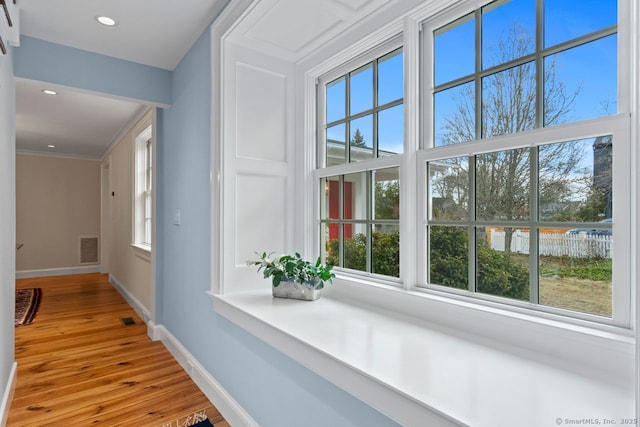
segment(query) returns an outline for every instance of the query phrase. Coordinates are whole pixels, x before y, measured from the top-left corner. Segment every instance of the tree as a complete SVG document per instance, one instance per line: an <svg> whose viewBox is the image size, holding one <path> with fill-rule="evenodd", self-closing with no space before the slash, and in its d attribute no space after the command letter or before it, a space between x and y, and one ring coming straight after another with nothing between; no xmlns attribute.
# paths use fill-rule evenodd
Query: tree
<svg viewBox="0 0 640 427"><path fill-rule="evenodd" d="M475 200L477 219L512 221L528 219L531 215L529 203L531 167L531 148L522 148L482 154L475 156ZM526 131L537 127L537 90L535 64L530 62L484 77L482 86L481 133L483 138ZM583 157L578 141L547 145L541 148L538 164L540 180L540 200L558 200L571 194L572 189L571 182L572 176L579 175L577 169ZM580 85L573 91L568 90L565 83L557 77L556 59L545 61L542 120L546 126L564 122L572 110L572 106L581 90ZM444 119L443 145L476 140L476 123L475 92L472 85L463 85L458 98L454 99L455 111ZM521 24L515 23L500 40L496 53L497 59L490 62L498 65L533 52L534 38ZM441 196L469 186L469 159L461 157L452 160L458 170L454 177L438 183ZM506 227L505 252L510 252L512 228Z"/></svg>
<svg viewBox="0 0 640 427"><path fill-rule="evenodd" d="M352 146L361 147L365 147L367 146L363 136L359 128L357 128L350 142Z"/></svg>

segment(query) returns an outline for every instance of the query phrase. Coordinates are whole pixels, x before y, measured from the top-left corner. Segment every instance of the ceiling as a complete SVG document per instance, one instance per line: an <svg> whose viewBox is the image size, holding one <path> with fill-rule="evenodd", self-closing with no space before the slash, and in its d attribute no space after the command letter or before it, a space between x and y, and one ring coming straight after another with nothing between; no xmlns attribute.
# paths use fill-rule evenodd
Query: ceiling
<svg viewBox="0 0 640 427"><path fill-rule="evenodd" d="M20 0L20 34L26 36L168 70L173 70L200 35L230 0L54 0ZM110 98L63 87L45 87L42 83L19 79L16 83L16 136L18 152L39 153L95 159L100 159L147 107L127 100ZM288 61L299 61L342 32L382 7L391 7L393 0L261 0L253 3L230 35L230 40ZM110 16L118 21L118 25L111 27L102 26L94 19L99 15ZM59 95L49 96L41 92L45 89L55 89Z"/></svg>
<svg viewBox="0 0 640 427"><path fill-rule="evenodd" d="M393 0L262 0L255 3L252 8L235 27L229 39L234 42L288 61L297 62L309 55L347 29L353 26L375 11L390 4Z"/></svg>
<svg viewBox="0 0 640 427"><path fill-rule="evenodd" d="M107 1L89 0L20 0L20 31L22 35L168 70L173 70L193 44L225 5L228 0L111 0ZM41 83L18 79L16 83L16 142L18 152L33 152L75 157L100 159L107 149L146 107L135 103L66 88L46 87ZM101 25L94 18L99 15L110 16L119 22L112 28ZM42 89L55 89L59 95L49 96L41 93Z"/></svg>

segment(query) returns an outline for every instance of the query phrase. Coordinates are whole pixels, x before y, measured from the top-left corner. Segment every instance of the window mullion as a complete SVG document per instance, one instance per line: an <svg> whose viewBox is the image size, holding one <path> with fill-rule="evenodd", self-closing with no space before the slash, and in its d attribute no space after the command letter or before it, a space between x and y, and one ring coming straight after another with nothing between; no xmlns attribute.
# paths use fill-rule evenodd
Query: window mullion
<svg viewBox="0 0 640 427"><path fill-rule="evenodd" d="M536 113L535 128L541 128L544 126L544 59L542 52L544 46L544 17L543 0L537 0L536 5L536 42L535 51L536 83Z"/></svg>
<svg viewBox="0 0 640 427"><path fill-rule="evenodd" d="M476 24L475 29L475 102L475 117L476 121L475 126L475 133L476 131L475 139L482 139L482 79L481 75L482 67L482 15L480 10L475 10L475 20Z"/></svg>
<svg viewBox="0 0 640 427"><path fill-rule="evenodd" d="M469 197L468 228L467 232L468 236L468 288L470 292L475 292L477 287L476 279L477 275L476 250L477 252L476 241L476 229L475 225L476 217L476 156L470 156L469 159L468 178L469 186Z"/></svg>
<svg viewBox="0 0 640 427"><path fill-rule="evenodd" d="M530 221L529 228L529 273L530 303L539 304L539 241L538 237L539 223L539 190L538 157L539 151L535 146L530 149L530 199L529 204L530 208L529 217Z"/></svg>

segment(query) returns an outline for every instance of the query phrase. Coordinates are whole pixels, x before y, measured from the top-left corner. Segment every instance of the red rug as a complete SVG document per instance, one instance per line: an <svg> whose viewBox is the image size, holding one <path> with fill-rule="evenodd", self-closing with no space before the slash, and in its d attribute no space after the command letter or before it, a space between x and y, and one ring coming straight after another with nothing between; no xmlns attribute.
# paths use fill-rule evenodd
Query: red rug
<svg viewBox="0 0 640 427"><path fill-rule="evenodd" d="M41 288L27 288L25 289L16 289L15 302L15 327L20 326L29 325L34 319L37 313L41 299L42 293Z"/></svg>

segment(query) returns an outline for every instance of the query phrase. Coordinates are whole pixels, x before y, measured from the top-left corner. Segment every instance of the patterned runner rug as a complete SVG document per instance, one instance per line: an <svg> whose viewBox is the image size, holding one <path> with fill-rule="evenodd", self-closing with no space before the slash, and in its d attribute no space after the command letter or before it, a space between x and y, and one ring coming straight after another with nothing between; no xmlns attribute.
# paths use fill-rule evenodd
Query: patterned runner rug
<svg viewBox="0 0 640 427"><path fill-rule="evenodd" d="M29 325L35 317L37 313L41 299L42 293L41 288L27 288L25 289L16 289L15 304L15 327L20 326Z"/></svg>

